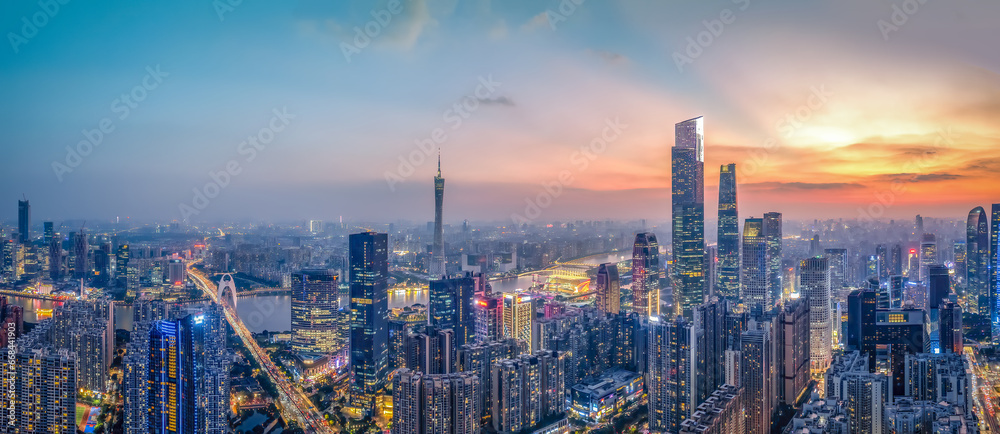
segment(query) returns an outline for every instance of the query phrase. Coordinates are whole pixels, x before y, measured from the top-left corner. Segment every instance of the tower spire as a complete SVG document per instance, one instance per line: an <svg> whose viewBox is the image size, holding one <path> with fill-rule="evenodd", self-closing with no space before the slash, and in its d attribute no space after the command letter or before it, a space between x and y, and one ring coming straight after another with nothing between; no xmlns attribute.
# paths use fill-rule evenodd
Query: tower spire
<svg viewBox="0 0 1000 434"><path fill-rule="evenodd" d="M438 165L437 176L440 177L441 177L441 149L439 146L438 151Z"/></svg>

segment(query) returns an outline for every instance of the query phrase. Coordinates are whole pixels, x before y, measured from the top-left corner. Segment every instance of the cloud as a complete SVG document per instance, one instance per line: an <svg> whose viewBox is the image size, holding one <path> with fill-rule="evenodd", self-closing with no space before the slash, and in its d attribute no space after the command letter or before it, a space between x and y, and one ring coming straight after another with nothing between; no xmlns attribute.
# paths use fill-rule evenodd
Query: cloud
<svg viewBox="0 0 1000 434"><path fill-rule="evenodd" d="M928 182L947 181L965 178L965 175L960 175L948 173L930 173L926 174L906 173L898 173L896 174L889 174L879 175L874 178L878 181L885 182Z"/></svg>
<svg viewBox="0 0 1000 434"><path fill-rule="evenodd" d="M545 27L551 27L547 11L534 16L527 22L521 26L521 31L533 31Z"/></svg>
<svg viewBox="0 0 1000 434"><path fill-rule="evenodd" d="M478 102L485 105L494 105L511 106L509 107L515 106L515 103L509 98L505 96L496 96L498 97L482 98L477 98Z"/></svg>
<svg viewBox="0 0 1000 434"><path fill-rule="evenodd" d="M781 192L804 191L822 191L852 189L865 188L864 185L856 183L837 183L839 182L823 183L789 182L759 182L755 183L741 184L740 187L758 191Z"/></svg>
<svg viewBox="0 0 1000 434"><path fill-rule="evenodd" d="M600 50L594 50L588 49L587 53L598 57L603 60L609 64L627 64L629 60L628 57L616 52Z"/></svg>

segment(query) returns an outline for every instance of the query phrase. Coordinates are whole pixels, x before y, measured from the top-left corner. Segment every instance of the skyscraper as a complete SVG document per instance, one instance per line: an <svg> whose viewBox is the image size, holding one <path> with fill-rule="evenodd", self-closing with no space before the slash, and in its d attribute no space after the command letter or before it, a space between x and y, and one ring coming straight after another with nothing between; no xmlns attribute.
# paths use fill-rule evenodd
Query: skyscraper
<svg viewBox="0 0 1000 434"><path fill-rule="evenodd" d="M771 297L768 284L769 258L767 240L764 233L764 220L759 218L749 218L745 220L742 242L741 291L740 297L747 307L758 306L766 307L771 305L774 301Z"/></svg>
<svg viewBox="0 0 1000 434"><path fill-rule="evenodd" d="M81 229L78 233L77 231L73 240L75 256L74 273L74 279L88 278L90 275L90 270L88 258L89 254L89 249L88 238L84 229Z"/></svg>
<svg viewBox="0 0 1000 434"><path fill-rule="evenodd" d="M62 260L63 254L61 236L57 233L53 234L53 239L48 242L49 254L49 277L54 281L60 280L62 277Z"/></svg>
<svg viewBox="0 0 1000 434"><path fill-rule="evenodd" d="M832 296L838 293L842 290L846 283L848 267L848 262L847 249L839 248L829 248L824 250L824 255L827 259L831 270L831 282L830 287Z"/></svg>
<svg viewBox="0 0 1000 434"><path fill-rule="evenodd" d="M705 288L704 194L704 129L702 116L675 124L675 143L671 153L672 167L672 265L671 269L674 307L676 313L688 319L692 318L694 307L704 302Z"/></svg>
<svg viewBox="0 0 1000 434"><path fill-rule="evenodd" d="M927 283L928 274L927 270L929 266L938 263L937 254L937 247L936 236L933 234L923 234L919 254L919 278L920 282Z"/></svg>
<svg viewBox="0 0 1000 434"><path fill-rule="evenodd" d="M988 245L990 240L989 227L989 219L983 207L977 207L969 212L966 230L966 242L967 252L966 256L967 278L967 303L974 309L973 313L988 314L989 286L987 280L990 272L988 262L990 254ZM987 305L981 311L980 304Z"/></svg>
<svg viewBox="0 0 1000 434"><path fill-rule="evenodd" d="M632 289L633 297L632 306L633 310L643 316L654 316L659 314L659 295L660 291L659 278L660 267L659 256L659 248L656 237L653 233L642 232L636 234L633 250L632 263Z"/></svg>
<svg viewBox="0 0 1000 434"><path fill-rule="evenodd" d="M311 355L330 354L339 351L347 343L347 337L340 334L339 325L338 275L330 269L306 269L292 274L291 278L292 294L291 307L292 349L297 352Z"/></svg>
<svg viewBox="0 0 1000 434"><path fill-rule="evenodd" d="M618 269L616 263L607 263L599 265L595 278L593 281L594 285L591 291L596 292L596 300L595 305L601 312L605 313L618 314L620 310L621 293L619 280Z"/></svg>
<svg viewBox="0 0 1000 434"><path fill-rule="evenodd" d="M691 403L692 347L690 327L681 317L674 321L667 321L658 317L651 317L649 325L648 350L648 365L647 386L650 430L656 432L679 432L681 422L692 412Z"/></svg>
<svg viewBox="0 0 1000 434"><path fill-rule="evenodd" d="M43 222L43 234L44 238L43 239L46 245L50 243L53 238L54 234L54 223L50 221L46 221L48 222Z"/></svg>
<svg viewBox="0 0 1000 434"><path fill-rule="evenodd" d="M58 349L49 341L52 321L42 321L29 333L18 340L16 348L4 346L0 348L0 356L4 361L0 366L0 378L4 378L4 409L0 413L0 424L6 432L25 434L72 434L76 432L75 420L77 391L76 386L77 362L75 354L65 349ZM17 351L12 356L9 351Z"/></svg>
<svg viewBox="0 0 1000 434"><path fill-rule="evenodd" d="M18 200L18 239L21 244L28 244L31 238L30 229L30 206L29 202L25 197L25 200Z"/></svg>
<svg viewBox="0 0 1000 434"><path fill-rule="evenodd" d="M810 337L811 330L810 317L812 307L806 298L793 298L783 304L779 317L780 326L776 333L777 359L775 363L778 373L778 388L779 401L787 405L794 406L799 396L809 383L811 364L811 351L812 345Z"/></svg>
<svg viewBox="0 0 1000 434"><path fill-rule="evenodd" d="M740 363L741 377L740 381L743 389L743 400L746 413L746 434L766 434L770 432L771 418L773 410L769 393L772 389L773 371L773 364L771 347L772 343L770 334L765 330L750 330L743 333L741 337L741 359Z"/></svg>
<svg viewBox="0 0 1000 434"><path fill-rule="evenodd" d="M991 217L990 251L989 268L989 291L991 306L992 341L995 345L1000 344L1000 295L998 295L998 289L1000 289L1000 263L1000 203L992 204Z"/></svg>
<svg viewBox="0 0 1000 434"><path fill-rule="evenodd" d="M526 295L514 294L506 293L503 297L502 311L503 319L503 333L504 337L518 340L526 342L529 348L533 348L532 341L533 324L535 319L535 313L531 297Z"/></svg>
<svg viewBox="0 0 1000 434"><path fill-rule="evenodd" d="M783 283L782 262L782 214L777 212L764 213L764 235L767 243L768 259L768 284L770 300L770 306L778 304L781 300Z"/></svg>
<svg viewBox="0 0 1000 434"><path fill-rule="evenodd" d="M430 272L431 276L443 276L447 273L445 263L446 259L443 235L443 206L444 188L445 180L442 176L441 171L441 157L439 148L437 173L434 179L435 209L434 236L434 240L432 256L432 266Z"/></svg>
<svg viewBox="0 0 1000 434"><path fill-rule="evenodd" d="M827 258L808 258L800 262L799 271L799 286L801 295L807 298L809 305L809 317L810 331L809 335L810 345L811 371L816 372L823 372L828 368L832 358L831 350L833 341L832 334L831 309L831 293L830 289L831 277L830 269Z"/></svg>
<svg viewBox="0 0 1000 434"><path fill-rule="evenodd" d="M455 332L456 347L475 342L476 317L474 308L475 286L475 281L471 274L463 277L437 280L430 280L429 285L428 321L430 325L442 328L452 328Z"/></svg>
<svg viewBox="0 0 1000 434"><path fill-rule="evenodd" d="M734 162L720 167L720 173L718 223L718 245L717 286L720 296L733 300L739 297L740 285L740 236L737 199L736 166Z"/></svg>
<svg viewBox="0 0 1000 434"><path fill-rule="evenodd" d="M427 375L406 369L397 372L393 379L393 421L392 434L418 434L431 433L454 434L474 434L479 432L479 416L481 412L482 385L478 376L470 372L439 375Z"/></svg>
<svg viewBox="0 0 1000 434"><path fill-rule="evenodd" d="M203 311L192 312L180 319L169 319L141 323L150 326L148 331L134 330L134 336L144 335L139 342L149 349L138 350L134 356L128 353L125 361L126 385L142 388L145 382L145 394L127 390L125 412L127 416L126 434L146 433L177 434L193 432L223 434L229 431L228 419L230 399L229 374L231 359L226 350L225 320L219 306L211 305Z"/></svg>
<svg viewBox="0 0 1000 434"><path fill-rule="evenodd" d="M388 238L386 233L365 232L350 235L349 242L351 320L350 329L351 399L352 405L373 416L376 395L386 385L388 362Z"/></svg>

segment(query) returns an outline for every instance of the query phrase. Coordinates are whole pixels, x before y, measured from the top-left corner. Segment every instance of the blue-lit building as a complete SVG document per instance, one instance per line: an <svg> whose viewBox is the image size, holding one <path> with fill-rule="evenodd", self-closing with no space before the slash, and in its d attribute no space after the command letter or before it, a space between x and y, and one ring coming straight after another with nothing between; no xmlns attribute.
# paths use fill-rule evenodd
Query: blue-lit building
<svg viewBox="0 0 1000 434"><path fill-rule="evenodd" d="M192 313L180 319L159 320L151 323L147 334L137 330L132 334L148 351L137 351L142 361L133 356L125 359L126 383L133 387L145 387L145 393L137 394L130 393L124 410L129 416L125 428L126 433L179 434L194 433L226 434L229 429L228 419L230 403L229 374L231 359L226 350L225 319L218 307L212 306L203 311Z"/></svg>
<svg viewBox="0 0 1000 434"><path fill-rule="evenodd" d="M374 415L376 397L386 385L388 373L388 238L386 233L365 232L350 235L349 242L351 323L350 330L351 402L354 407L369 415Z"/></svg>
<svg viewBox="0 0 1000 434"><path fill-rule="evenodd" d="M429 281L429 294L428 321L431 326L454 329L456 347L472 343L476 341L475 282L471 274L464 277Z"/></svg>
<svg viewBox="0 0 1000 434"><path fill-rule="evenodd" d="M599 423L636 403L643 394L643 376L630 371L616 369L607 372L595 379L586 380L574 386L571 390L571 403L570 411L572 415L588 422Z"/></svg>

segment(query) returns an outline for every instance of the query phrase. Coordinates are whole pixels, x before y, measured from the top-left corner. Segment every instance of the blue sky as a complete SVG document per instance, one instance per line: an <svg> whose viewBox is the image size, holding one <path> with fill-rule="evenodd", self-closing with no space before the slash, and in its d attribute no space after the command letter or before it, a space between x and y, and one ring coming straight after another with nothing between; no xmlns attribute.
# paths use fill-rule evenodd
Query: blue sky
<svg viewBox="0 0 1000 434"><path fill-rule="evenodd" d="M326 218L430 220L432 163L417 164L413 174L391 188L386 179L435 127L447 132L444 151L447 219L505 219L519 212L565 169L575 175L540 218L669 218L669 155L674 123L699 115L706 116L706 198L713 202L719 164L735 162L742 167L761 166L741 175L743 210L753 214L776 209L794 217L854 217L901 176L911 188L895 197L885 216L961 215L973 206L1000 199L1000 188L987 177L997 165L998 59L992 46L998 38L1000 6L982 1L927 2L904 16L906 22L885 34L878 22L890 22L903 1L772 2L583 1L570 12L571 0L513 2L405 0L398 15L387 12L390 2L244 1L219 15L218 2L55 2L59 7L26 43L10 42L24 35L24 22L53 7L42 1L12 1L0 6L0 27L9 43L0 49L0 80L3 84L0 197L12 204L2 218L14 218L14 199L26 193L39 219L135 217L139 219ZM115 126L98 147L59 179L52 167L106 117ZM582 171L571 157L600 133L607 120L616 118L629 127ZM239 152L241 142L268 126L276 108L296 116L250 162ZM232 160L242 169L198 214L184 216L183 207ZM150 66L167 74L122 120L112 108L116 99L142 83ZM499 83L456 128L448 119L449 109L489 78ZM806 104L816 88L832 94L789 136L776 123ZM353 42L356 27L375 26L373 14L392 17L367 47L345 60L342 44ZM674 59L725 17L731 18L682 72ZM761 163L751 161L769 137L780 140ZM934 146L942 131L950 131L949 147Z"/></svg>

